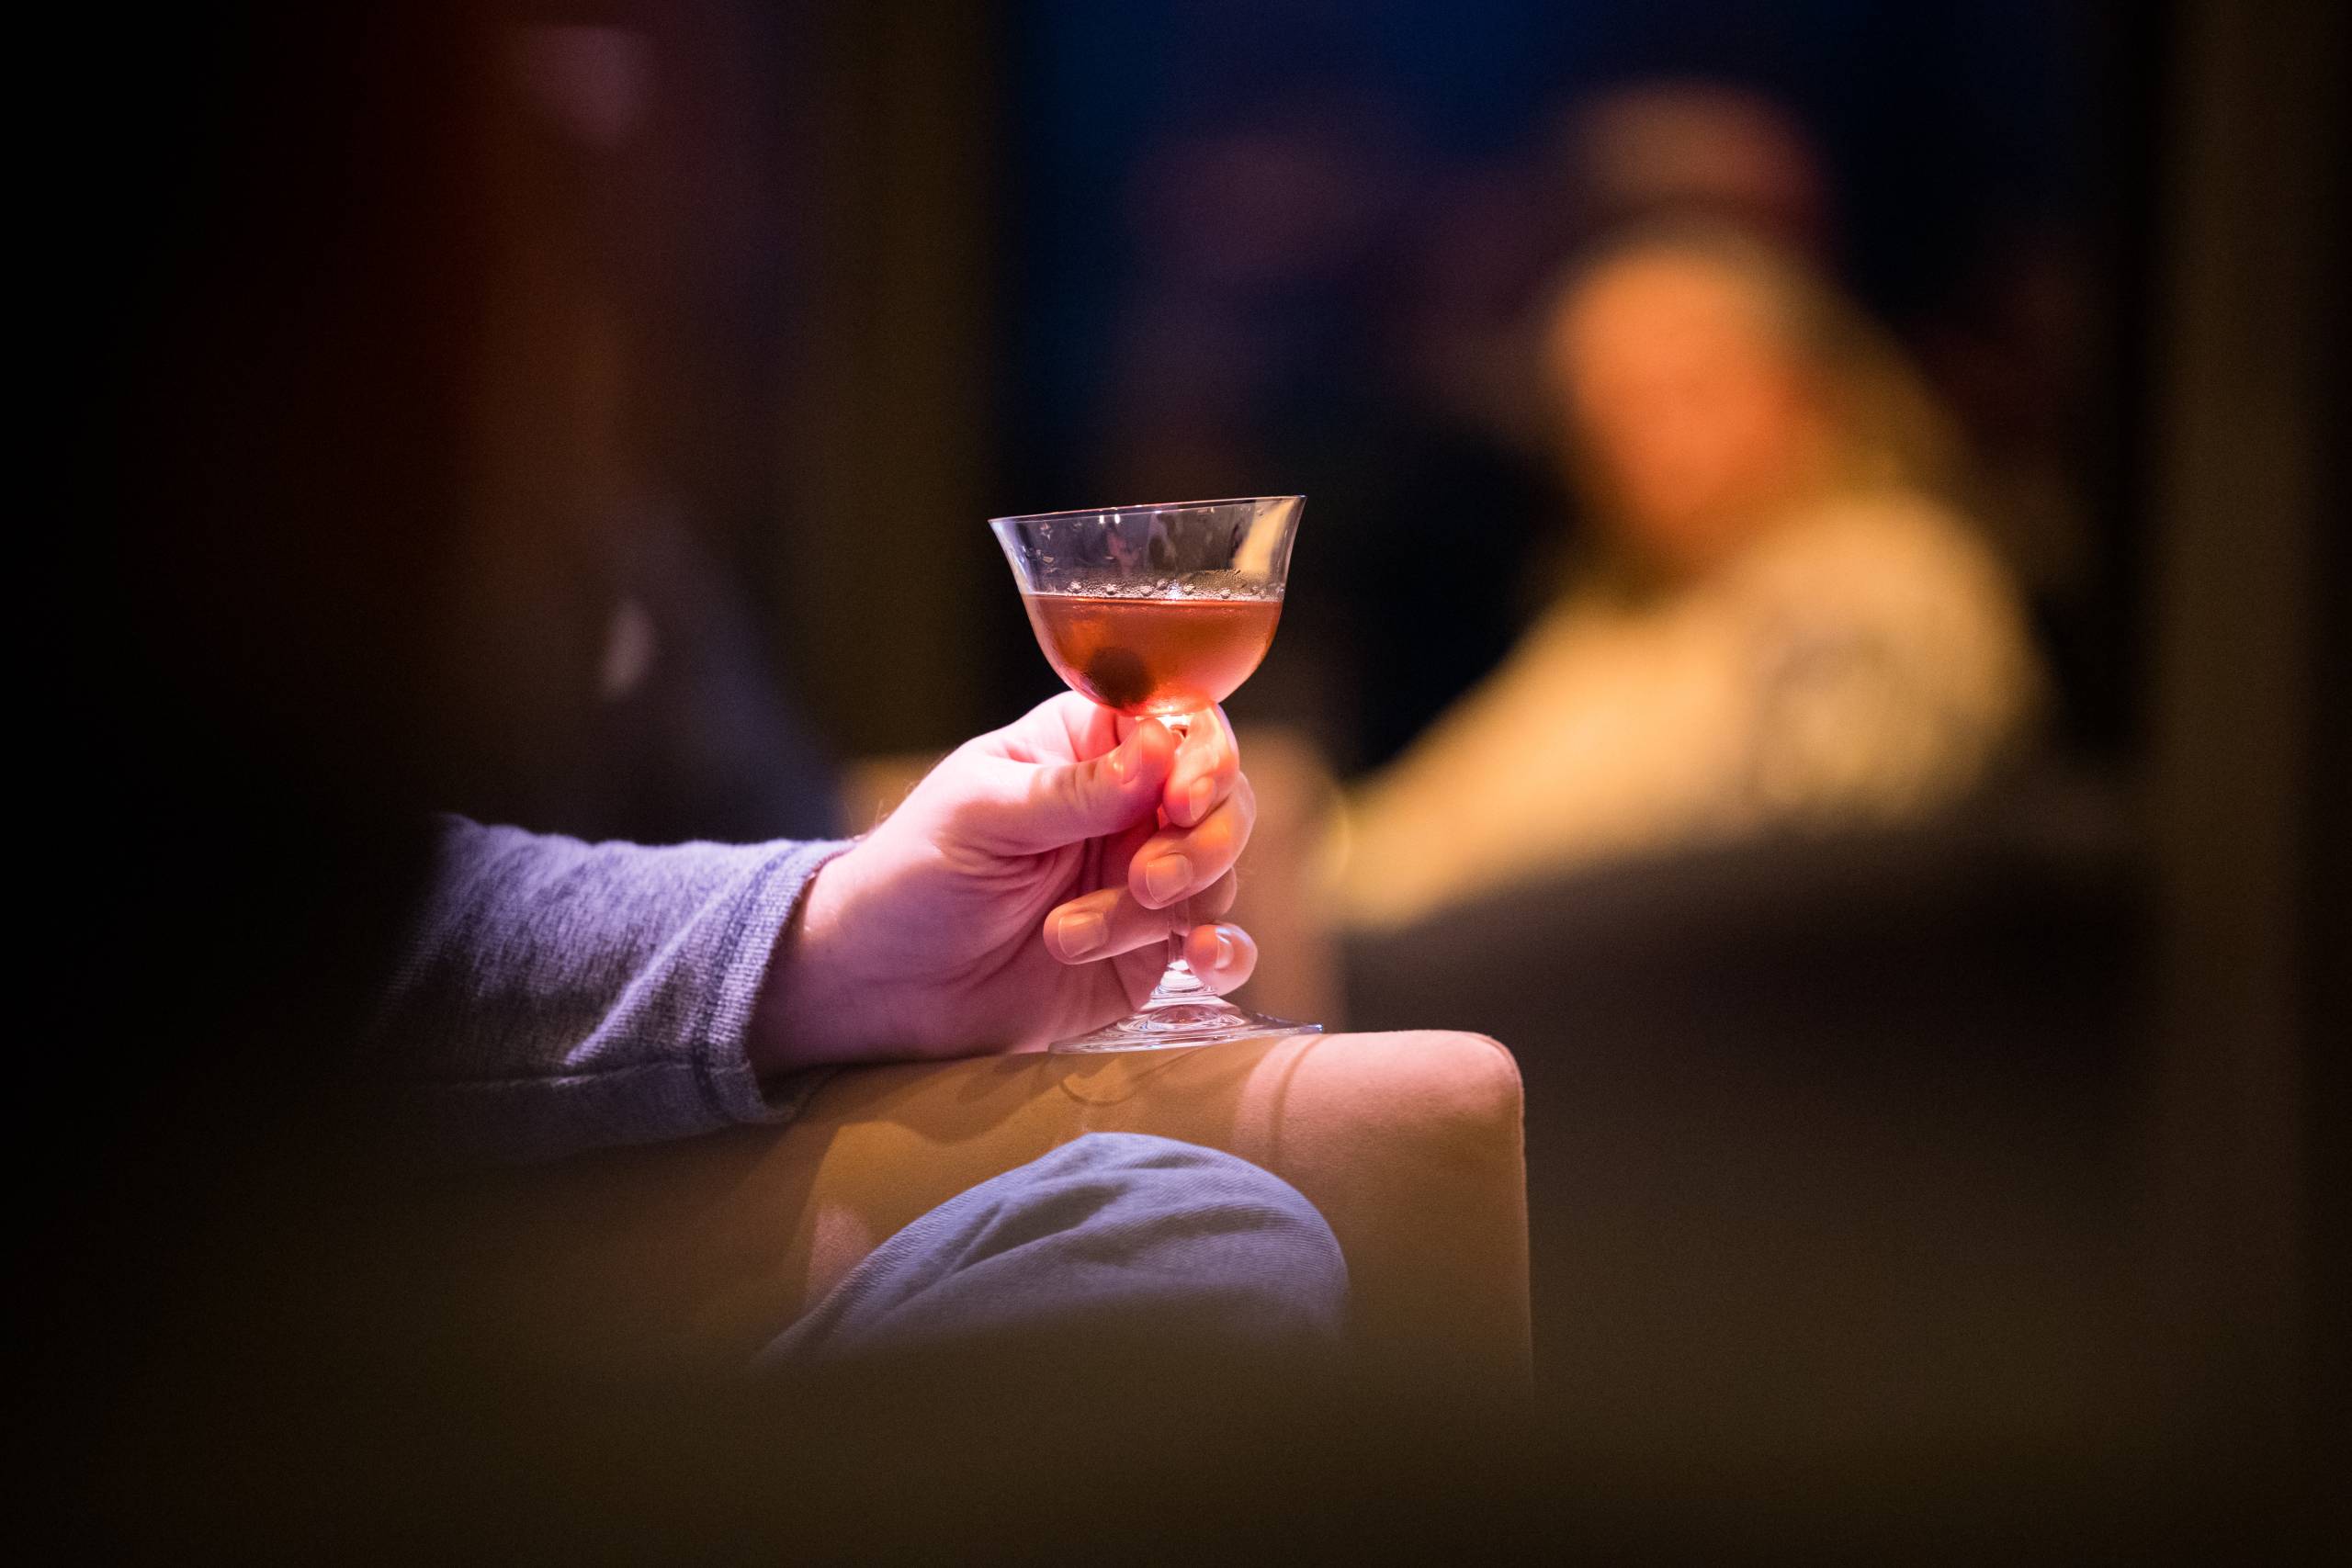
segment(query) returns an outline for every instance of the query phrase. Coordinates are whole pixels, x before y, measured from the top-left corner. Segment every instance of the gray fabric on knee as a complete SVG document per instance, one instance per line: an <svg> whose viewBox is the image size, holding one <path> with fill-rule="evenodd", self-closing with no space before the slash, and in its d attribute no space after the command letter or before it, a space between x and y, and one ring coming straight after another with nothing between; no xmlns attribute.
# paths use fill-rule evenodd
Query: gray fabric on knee
<svg viewBox="0 0 2352 1568"><path fill-rule="evenodd" d="M1346 1265L1326 1221L1298 1191L1277 1177L1232 1155L1168 1139L1135 1134L1092 1134L981 1184L921 1216L882 1245L761 1355L761 1365L805 1364L867 1351L981 1343L992 1337L1112 1333L1190 1337L1274 1352L1293 1345L1336 1345L1344 1326Z"/></svg>

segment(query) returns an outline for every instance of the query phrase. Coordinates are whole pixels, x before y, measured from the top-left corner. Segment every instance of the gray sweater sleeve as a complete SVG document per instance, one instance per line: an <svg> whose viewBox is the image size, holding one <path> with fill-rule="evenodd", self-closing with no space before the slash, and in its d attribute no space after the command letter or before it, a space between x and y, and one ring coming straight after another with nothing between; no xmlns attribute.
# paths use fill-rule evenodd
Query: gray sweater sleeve
<svg viewBox="0 0 2352 1568"><path fill-rule="evenodd" d="M807 1074L763 1086L747 1059L744 1036L776 941L816 869L846 846L837 842L653 846L594 843L444 818L425 898L367 1042L368 1062L420 1116L435 1144L463 1157L546 1159L594 1147L671 1139L733 1123L784 1120L797 1111L822 1074Z"/></svg>

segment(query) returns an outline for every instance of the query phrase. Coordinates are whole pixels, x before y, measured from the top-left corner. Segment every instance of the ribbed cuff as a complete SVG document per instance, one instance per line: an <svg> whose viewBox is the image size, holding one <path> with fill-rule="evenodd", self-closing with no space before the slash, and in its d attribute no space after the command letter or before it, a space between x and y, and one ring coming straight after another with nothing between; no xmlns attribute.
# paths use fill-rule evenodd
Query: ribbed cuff
<svg viewBox="0 0 2352 1568"><path fill-rule="evenodd" d="M720 976L694 1033L696 1079L711 1110L729 1122L750 1123L778 1122L796 1115L829 1074L826 1068L786 1075L763 1085L748 1058L748 1029L767 977L776 942L790 922L818 870L852 846L851 840L793 843L760 870L739 905L722 944Z"/></svg>

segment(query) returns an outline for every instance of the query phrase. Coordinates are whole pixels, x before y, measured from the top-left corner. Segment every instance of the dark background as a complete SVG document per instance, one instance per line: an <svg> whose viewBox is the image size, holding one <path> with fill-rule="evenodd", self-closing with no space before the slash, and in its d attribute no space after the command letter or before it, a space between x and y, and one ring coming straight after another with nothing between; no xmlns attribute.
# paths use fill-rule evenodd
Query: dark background
<svg viewBox="0 0 2352 1568"><path fill-rule="evenodd" d="M64 1461L188 1348L225 1387L301 1324L277 1282L334 1216L344 1163L311 1070L352 1028L413 881L423 809L515 800L596 747L568 728L569 654L594 651L594 554L555 516L474 526L477 340L514 305L482 263L503 224L549 235L532 289L598 305L628 325L627 415L646 501L675 519L758 668L832 759L944 747L1049 690L981 520L1006 512L1148 499L1119 485L1310 495L1284 635L1237 715L1304 728L1343 771L1374 763L1503 651L1572 527L1544 467L1431 394L1417 329L1505 318L1575 235L1534 199L1560 114L1611 85L1670 76L1745 85L1782 104L1824 155L1827 254L1917 353L1975 435L1989 479L1986 522L2029 586L2064 705L2036 787L1939 832L1808 860L1656 868L1473 916L1408 953L1353 954L1352 1018L1491 1029L1527 1066L1539 1289L1584 1485L1660 1512L1776 1497L1819 1523L1869 1510L1988 1517L1951 1479L2009 1475L2007 1520L2188 1518L2217 1543L2285 1527L2341 1431L2347 909L2343 156L2344 14L2334 5L694 5L528 9L633 37L635 133L476 166L470 97L502 42L457 7L94 24L32 51L76 91L39 154L42 326L66 340L48 399L66 413L68 679L42 694L51 797L18 819L41 877L28 1104L57 1108L32 1272L58 1345L32 1386ZM342 1364L333 1345L291 1351L289 1379Z"/></svg>

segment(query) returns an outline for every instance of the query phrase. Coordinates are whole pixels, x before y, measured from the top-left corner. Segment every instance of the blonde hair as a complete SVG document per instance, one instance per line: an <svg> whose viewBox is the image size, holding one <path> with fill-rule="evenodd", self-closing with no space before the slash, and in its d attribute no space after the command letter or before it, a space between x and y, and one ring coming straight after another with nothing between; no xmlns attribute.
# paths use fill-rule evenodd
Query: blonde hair
<svg viewBox="0 0 2352 1568"><path fill-rule="evenodd" d="M1697 261L1733 281L1755 299L1761 322L1815 376L1836 448L1834 487L1841 491L1900 487L1960 502L1969 465L1960 431L1894 337L1799 254L1728 223L1690 219L1648 220L1613 234L1572 262L1548 293L1540 321L1546 329L1555 326L1599 276L1630 261L1658 257Z"/></svg>

